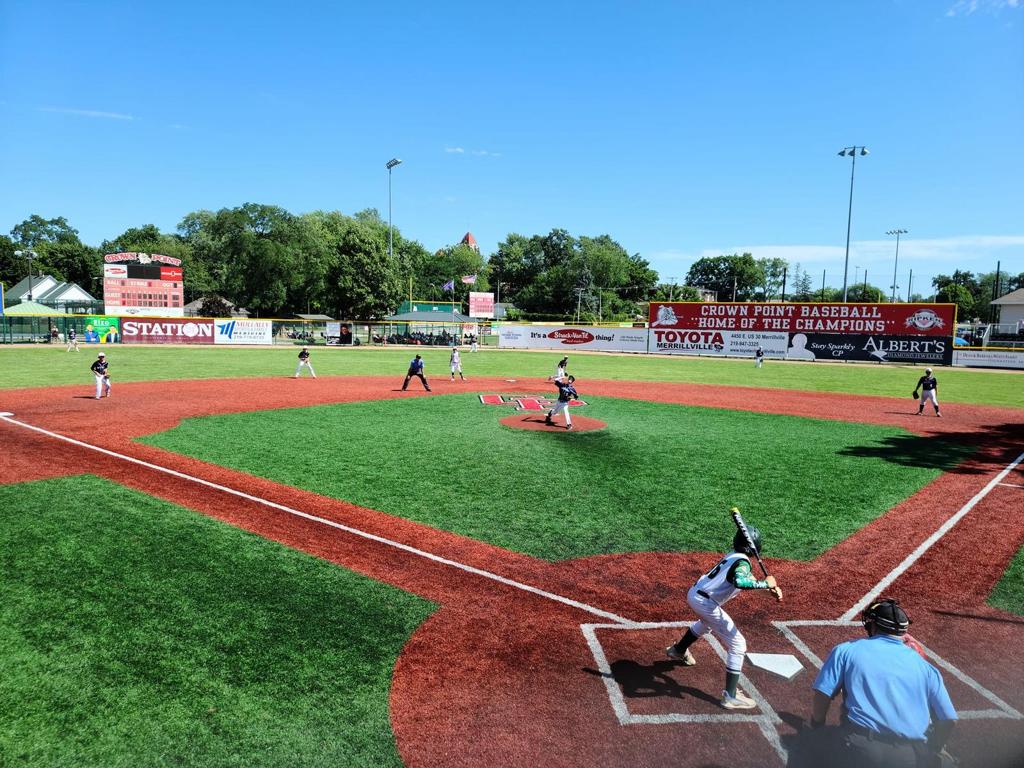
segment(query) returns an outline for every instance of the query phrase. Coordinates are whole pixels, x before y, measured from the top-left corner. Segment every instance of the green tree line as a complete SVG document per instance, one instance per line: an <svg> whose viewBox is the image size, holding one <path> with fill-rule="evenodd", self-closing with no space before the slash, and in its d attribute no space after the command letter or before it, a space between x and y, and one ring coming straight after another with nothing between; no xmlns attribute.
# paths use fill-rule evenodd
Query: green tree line
<svg viewBox="0 0 1024 768"><path fill-rule="evenodd" d="M14 255L17 249L37 252L32 272L78 284L98 298L102 292L102 255L108 252L137 251L175 256L183 262L186 301L209 297L209 306L223 310L220 297L261 316L321 313L348 319L378 319L394 311L404 299L467 302L469 290L494 291L501 302L514 305L511 319L577 319L588 322L645 319L647 301L697 301L702 297L697 288L714 292L718 300L757 301L789 300L838 301L842 292L817 285L800 264L790 265L782 258L756 258L750 253L701 258L690 267L683 285L660 283L647 261L606 235L577 237L562 229L529 236L511 232L488 258L467 244L453 244L432 252L394 228L392 250L388 248L388 225L374 208L347 215L333 210L294 214L278 206L249 203L237 207L190 212L170 234L151 224L130 228L95 247L84 243L65 217L46 219L35 214L12 228L9 237L0 235L0 280L7 288L27 276L27 261ZM958 303L961 318L988 318L996 275L959 272L934 278L935 300ZM875 286L861 283L848 286L849 301L886 301L887 293ZM1001 277L999 295L1024 286L1024 273ZM473 285L461 281L465 275L477 275ZM454 280L453 291L442 287Z"/></svg>

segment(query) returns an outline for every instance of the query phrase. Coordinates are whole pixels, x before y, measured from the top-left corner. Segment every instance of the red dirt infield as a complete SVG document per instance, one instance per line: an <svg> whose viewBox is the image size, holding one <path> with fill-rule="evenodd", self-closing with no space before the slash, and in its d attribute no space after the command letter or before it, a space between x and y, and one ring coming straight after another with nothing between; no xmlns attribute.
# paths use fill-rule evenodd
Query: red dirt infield
<svg viewBox="0 0 1024 768"><path fill-rule="evenodd" d="M561 415L557 417L553 424L547 424L543 414L533 413L517 413L499 420L500 424L510 428L530 431L563 432L568 431ZM572 432L576 433L599 430L608 427L606 423L598 419L577 415L572 415Z"/></svg>
<svg viewBox="0 0 1024 768"><path fill-rule="evenodd" d="M781 605L759 593L729 604L753 651L796 653L806 669L789 682L748 666L744 670L766 707L724 721L716 704L723 668L709 643L695 645L699 666L684 669L664 658L663 649L681 630L636 624L690 621L684 591L719 553L642 553L546 562L363 508L132 442L133 437L168 429L186 417L363 400L509 391L502 379L474 379L470 388L438 380L432 393L394 392L394 378L320 378L298 389L280 378L119 384L110 399L94 401L89 386L2 391L0 407L15 419L119 454L105 455L0 419L0 441L6 448L0 483L89 472L150 493L435 601L441 608L412 635L395 666L391 695L391 719L400 754L408 766L782 766L786 749L796 753L804 739L814 668L771 621L836 620L972 499L975 506L886 589L908 609L917 638L966 677L943 671L957 708L983 714L959 723L949 747L965 766L1020 766L1024 752L1023 721L1004 716L1024 710L1024 668L1015 660L1024 644L1024 619L985 606L988 594L1024 541L1024 516L1005 512L1024 507L1024 472L1018 467L980 499L975 496L1024 451L1024 411L945 404L943 419L915 418L910 400L697 385L588 382L587 396L608 396L893 425L978 446L974 456L812 562L766 561L787 595ZM121 455L139 459L416 549L417 554L145 466L128 463ZM859 627L811 626L789 628L819 658L840 640L863 636ZM548 390L541 379L516 381L516 389Z"/></svg>

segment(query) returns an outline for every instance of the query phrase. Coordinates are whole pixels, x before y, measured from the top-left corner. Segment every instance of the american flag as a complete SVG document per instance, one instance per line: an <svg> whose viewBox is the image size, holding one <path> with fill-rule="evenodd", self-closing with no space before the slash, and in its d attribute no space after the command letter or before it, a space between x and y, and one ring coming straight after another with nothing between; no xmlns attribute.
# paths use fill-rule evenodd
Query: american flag
<svg viewBox="0 0 1024 768"><path fill-rule="evenodd" d="M462 283L466 284L475 285L477 277L476 273L471 275L466 275L461 278Z"/></svg>
<svg viewBox="0 0 1024 768"><path fill-rule="evenodd" d="M451 280L443 284L442 289L444 291L454 291L454 280Z"/></svg>

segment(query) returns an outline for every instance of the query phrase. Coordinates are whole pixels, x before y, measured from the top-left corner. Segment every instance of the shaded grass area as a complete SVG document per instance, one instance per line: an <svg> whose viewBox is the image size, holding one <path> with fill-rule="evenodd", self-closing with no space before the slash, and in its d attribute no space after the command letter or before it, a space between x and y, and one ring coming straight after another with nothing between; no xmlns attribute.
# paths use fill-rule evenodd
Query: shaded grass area
<svg viewBox="0 0 1024 768"><path fill-rule="evenodd" d="M0 765L77 766L401 766L389 724L388 697L394 663L409 634L434 610L426 601L189 511L91 476L83 476L0 487L0 653L5 669L0 678Z"/></svg>
<svg viewBox="0 0 1024 768"><path fill-rule="evenodd" d="M497 424L512 406L483 406L475 395L461 395L324 406L190 419L168 432L143 438L143 442L423 523L548 560L633 551L719 550L733 537L729 508L736 504L766 533L768 555L796 559L814 558L966 457L967 449L911 435L897 428L607 398L586 398L589 405L577 411L609 423L606 430L578 433L517 431Z"/></svg>
<svg viewBox="0 0 1024 768"><path fill-rule="evenodd" d="M1020 616L1024 616L1024 547L1018 551L1007 570L990 595L988 601L990 605Z"/></svg>
<svg viewBox="0 0 1024 768"><path fill-rule="evenodd" d="M640 355L574 354L570 351L570 371L584 379L683 382L906 397L924 371L920 367L897 365L847 365L768 361L762 370L754 370L750 361L686 357L669 358ZM151 347L119 345L106 348L115 382L292 375L299 348ZM64 347L0 345L0 363L7 374L0 381L0 388L79 384L88 390L94 380L88 369L97 349L83 346L82 353L67 353ZM400 382L414 353L419 352L425 357L427 376L447 375L448 349L380 349L362 348L314 348L312 362L319 375L393 375ZM940 402L982 404L1020 408L1022 373L945 368L938 371ZM466 376L539 377L550 375L562 353L556 350L549 353L485 350L473 354L464 349L463 364Z"/></svg>

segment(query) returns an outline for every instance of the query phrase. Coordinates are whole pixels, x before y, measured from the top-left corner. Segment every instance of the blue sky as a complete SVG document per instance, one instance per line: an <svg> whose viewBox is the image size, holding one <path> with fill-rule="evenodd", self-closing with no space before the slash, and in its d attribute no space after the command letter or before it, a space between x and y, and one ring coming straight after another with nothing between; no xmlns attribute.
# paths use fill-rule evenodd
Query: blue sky
<svg viewBox="0 0 1024 768"><path fill-rule="evenodd" d="M872 154L857 161L849 281L866 268L873 285L891 285L894 245L886 230L907 228L899 249L901 293L910 268L921 291L932 275L957 269L1024 272L1024 0L879 0L868 2L419 3L107 2L1 2L0 11L0 232L30 215L65 216L92 245L146 222L172 232L187 211L257 202L277 204L293 211L388 209L388 158L403 159L393 176L394 224L432 250L473 232L487 254L510 232L535 235L559 226L576 235L608 234L652 263L664 279L683 277L695 258L740 250L790 259L833 285L842 284L850 163L836 154L844 145L867 145Z"/></svg>

